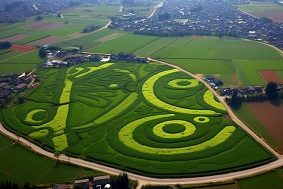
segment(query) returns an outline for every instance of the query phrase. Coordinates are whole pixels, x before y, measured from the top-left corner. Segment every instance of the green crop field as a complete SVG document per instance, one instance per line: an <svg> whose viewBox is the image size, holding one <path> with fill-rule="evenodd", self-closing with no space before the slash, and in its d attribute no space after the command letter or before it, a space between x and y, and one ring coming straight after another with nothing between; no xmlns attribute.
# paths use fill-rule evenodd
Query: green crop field
<svg viewBox="0 0 283 189"><path fill-rule="evenodd" d="M21 146L15 142L7 138L0 134L0 150L1 154L0 158L1 162L0 173L0 182L8 180L22 185L28 182L32 185L38 185L49 186L53 184L60 183L70 183L77 179L93 176L102 175L103 173L71 165L60 163L57 162L36 154Z"/></svg>
<svg viewBox="0 0 283 189"><path fill-rule="evenodd" d="M237 184L241 189L249 189L251 188L264 189L272 187L272 189L281 189L283 185L283 177L282 179L283 172L283 168L280 168L271 172L267 173L251 178L249 178L241 180L238 181ZM270 186L270 183L272 183L272 186Z"/></svg>
<svg viewBox="0 0 283 189"><path fill-rule="evenodd" d="M283 13L283 7L277 4L273 3L255 3L253 4L237 5L237 7L241 10L250 12L255 13L270 13L272 10L272 13Z"/></svg>
<svg viewBox="0 0 283 189"><path fill-rule="evenodd" d="M4 55L6 55L5 59L2 60L4 61L0 61L0 73L3 74L7 73L14 72L22 73L33 68L37 65L43 61L43 60L39 58L38 54L38 50L36 50L29 52L20 54L20 53L12 51L13 52L9 52L9 56L7 55L8 53L1 55L0 54L0 58L4 58Z"/></svg>
<svg viewBox="0 0 283 189"><path fill-rule="evenodd" d="M266 45L257 42L237 39L221 39L214 37L206 37L194 39L190 37L176 38L160 38L149 36L143 36L128 34L126 34L87 50L93 52L117 53L121 52L128 53L133 53L142 56L147 56L177 65L193 73L206 75L213 74L223 79L225 85L240 85L244 86L251 85L265 85L266 81L261 77L260 70L268 69L277 70L283 70L282 56L274 49ZM126 43L126 46L121 46L122 43Z"/></svg>
<svg viewBox="0 0 283 189"><path fill-rule="evenodd" d="M118 52L132 53L140 49L145 46L149 45L149 44L154 42L154 41L159 39L159 37L147 36L137 36L133 34L126 34L114 39L88 50L89 52L102 53L120 53ZM120 45L122 44L128 44L126 45ZM156 47L151 47L151 49L154 48Z"/></svg>
<svg viewBox="0 0 283 189"><path fill-rule="evenodd" d="M164 65L154 64L110 63L90 63L61 69L44 69L37 71L44 81L37 89L27 97L24 103L4 109L0 112L7 128L27 136L46 148L76 156L121 169L158 177L181 177L211 175L245 169L264 164L273 160L272 155L264 149L240 129L237 125L227 118L223 118L227 113L223 105L217 101L213 95L202 83L182 72Z"/></svg>

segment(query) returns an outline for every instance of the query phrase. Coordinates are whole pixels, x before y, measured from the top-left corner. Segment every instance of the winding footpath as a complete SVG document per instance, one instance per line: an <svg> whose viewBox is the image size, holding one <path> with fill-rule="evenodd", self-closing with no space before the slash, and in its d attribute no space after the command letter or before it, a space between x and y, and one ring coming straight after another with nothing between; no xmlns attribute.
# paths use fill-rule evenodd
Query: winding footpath
<svg viewBox="0 0 283 189"><path fill-rule="evenodd" d="M274 161L265 165L246 170L239 171L230 173L217 175L200 177L190 178L180 178L172 179L168 178L164 179L160 178L155 178L147 177L127 172L129 178L139 181L138 189L147 184L158 185L165 185L188 184L200 184L218 182L223 182L255 175L278 168L283 166L283 156L279 154L275 151L263 140L256 135L244 124L237 118L231 109L219 95L212 89L210 85L205 82L202 78L195 75L177 66L164 62L152 59L149 60L164 64L174 68L178 69L183 72L188 74L204 83L214 94L225 106L232 120L240 126L256 140L276 156L277 160ZM76 158L65 156L67 155L62 154L57 157L52 153L45 150L25 139L16 135L13 133L5 129L0 122L0 132L12 139L25 146L30 149L30 150L48 157L52 159L70 163L81 166L100 171L109 174L117 175L125 171L94 163Z"/></svg>

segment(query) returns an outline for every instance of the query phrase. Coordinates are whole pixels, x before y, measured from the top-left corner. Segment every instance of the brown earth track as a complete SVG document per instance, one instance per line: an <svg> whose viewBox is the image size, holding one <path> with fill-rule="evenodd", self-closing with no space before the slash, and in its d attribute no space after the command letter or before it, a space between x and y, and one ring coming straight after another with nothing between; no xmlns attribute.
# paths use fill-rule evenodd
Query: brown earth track
<svg viewBox="0 0 283 189"><path fill-rule="evenodd" d="M17 44L12 44L12 46L10 48L11 50L19 52L29 52L35 50L36 48L32 46L23 45Z"/></svg>
<svg viewBox="0 0 283 189"><path fill-rule="evenodd" d="M204 37L202 36L200 36L194 35L190 38L195 39L199 39Z"/></svg>
<svg viewBox="0 0 283 189"><path fill-rule="evenodd" d="M29 36L30 35L21 34L17 34L12 36L11 36L0 39L1 42L6 41L13 42L18 40L23 39Z"/></svg>
<svg viewBox="0 0 283 189"><path fill-rule="evenodd" d="M283 82L276 73L272 70L261 70L261 73L265 80L268 82L272 81L277 83L279 84L283 84Z"/></svg>
<svg viewBox="0 0 283 189"><path fill-rule="evenodd" d="M283 154L283 115L283 106L278 104L279 105L273 105L271 102L267 101L266 102L256 103L249 103L249 106L252 111L256 116L260 122L264 127L270 134L272 136L273 136L278 145L277 144L277 149L281 151Z"/></svg>
<svg viewBox="0 0 283 189"><path fill-rule="evenodd" d="M62 37L54 36L49 36L35 41L33 41L29 43L26 44L28 45L48 45L60 42L61 41L65 38Z"/></svg>
<svg viewBox="0 0 283 189"><path fill-rule="evenodd" d="M25 25L26 28L36 29L47 30L52 30L60 28L64 26L64 24L63 23L55 22L39 21L35 22L34 22L30 24Z"/></svg>

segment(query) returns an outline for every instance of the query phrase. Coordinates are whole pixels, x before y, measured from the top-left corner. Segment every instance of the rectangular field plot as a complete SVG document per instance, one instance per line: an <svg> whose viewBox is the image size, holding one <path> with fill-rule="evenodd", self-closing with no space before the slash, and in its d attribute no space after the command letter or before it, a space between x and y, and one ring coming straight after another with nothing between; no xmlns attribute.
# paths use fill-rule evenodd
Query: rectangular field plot
<svg viewBox="0 0 283 189"><path fill-rule="evenodd" d="M32 69L35 68L36 64L28 64L20 63L16 64L10 63L6 64L8 63L1 63L0 61L0 74L6 74L15 72L18 73L24 73L24 72Z"/></svg>
<svg viewBox="0 0 283 189"><path fill-rule="evenodd" d="M0 182L8 180L17 182L18 184L22 185L28 182L32 185L36 184L43 185L51 185L61 183L72 182L76 179L91 177L104 174L103 173L90 170L70 165L58 163L49 159L36 154L24 148L13 141L7 138L0 134L0 150L1 154L0 158L1 162L0 173Z"/></svg>
<svg viewBox="0 0 283 189"><path fill-rule="evenodd" d="M242 81L242 85L246 86L251 85L264 85L267 83L261 74L260 70L276 70L283 69L283 65L281 61L272 61L274 60L268 61L261 61L257 60L255 61L249 60L251 61L247 61L241 60L243 61L234 61L236 66L237 66L238 75L241 81Z"/></svg>
<svg viewBox="0 0 283 189"><path fill-rule="evenodd" d="M131 53L149 44L158 39L158 37L146 36L139 36L138 38L133 34L126 34L122 36L109 41L106 43L104 43L94 48L88 50L89 52L102 53L117 53L122 52L127 53ZM123 44L125 45L120 45Z"/></svg>
<svg viewBox="0 0 283 189"><path fill-rule="evenodd" d="M252 41L247 41L236 39L233 40L229 39L220 39L212 37L204 37L196 39L186 38L177 40L171 44L161 49L152 55L155 59L156 57L165 58L190 58L213 59L241 60L281 60L282 58L278 52L268 46Z"/></svg>
<svg viewBox="0 0 283 189"><path fill-rule="evenodd" d="M159 39L154 41L150 43L145 46L144 46L139 49L138 49L135 51L133 53L139 56L143 56L145 57L149 56L160 49L162 49L162 48L167 46L168 44L172 43L177 39L173 38L161 38Z"/></svg>
<svg viewBox="0 0 283 189"><path fill-rule="evenodd" d="M38 63L43 61L43 60L39 58L38 51L39 50L34 50L34 51L26 53L20 54L19 55L8 59L1 62L0 61L0 66L2 63L7 64L11 63L16 64L38 64Z"/></svg>
<svg viewBox="0 0 283 189"><path fill-rule="evenodd" d="M162 59L165 61L181 67L184 69L196 74L198 73L205 74L230 74L235 74L236 69L234 64L233 61L217 60L208 60L190 59Z"/></svg>
<svg viewBox="0 0 283 189"><path fill-rule="evenodd" d="M282 22L283 20L283 8L281 5L274 3L251 3L253 4L243 5L237 5L237 7L241 10L251 14L259 18L266 17L273 20L275 22Z"/></svg>
<svg viewBox="0 0 283 189"><path fill-rule="evenodd" d="M97 45L101 43L102 42L98 42L98 40L104 38L104 40L108 40L112 38L107 39L105 38L104 37L115 34L116 35L122 35L124 32L121 31L104 29L104 30L99 31L94 33L88 34L83 34L79 33L72 35L74 34L72 34L66 37L72 38L76 38L75 39L71 39L57 44L56 46L58 46L62 48L69 47L78 47L83 46L83 50L88 49ZM80 37L78 39L78 36L82 36Z"/></svg>

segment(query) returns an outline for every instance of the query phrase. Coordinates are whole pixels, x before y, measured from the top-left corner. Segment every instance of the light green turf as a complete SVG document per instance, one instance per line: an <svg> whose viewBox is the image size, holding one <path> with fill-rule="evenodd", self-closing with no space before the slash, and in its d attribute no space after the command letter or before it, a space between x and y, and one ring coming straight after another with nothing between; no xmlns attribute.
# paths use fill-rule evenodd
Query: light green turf
<svg viewBox="0 0 283 189"><path fill-rule="evenodd" d="M186 121L180 120L172 120L164 122L163 122L156 125L153 129L153 133L158 136L164 138L169 138L167 139L175 138L179 138L186 137L191 135L195 132L196 128L192 123ZM177 124L181 125L185 127L185 130L183 132L177 133L168 133L164 132L163 128L167 125L169 125L170 124Z"/></svg>
<svg viewBox="0 0 283 189"><path fill-rule="evenodd" d="M136 141L133 137L133 133L136 128L145 123L149 121L161 118L173 116L172 114L164 114L166 115L161 115L146 117L132 122L123 127L118 134L121 142L128 147L144 153L152 154L167 155L172 154L170 155L176 154L191 153L205 150L209 148L211 148L220 144L228 139L236 129L234 126L227 126L214 137L211 139L199 144L185 147L177 148L161 148L163 149L153 147L145 146L137 142Z"/></svg>
<svg viewBox="0 0 283 189"><path fill-rule="evenodd" d="M156 97L154 90L154 85L156 81L160 78L169 74L178 72L180 71L176 69L172 69L170 70L164 71L154 75L145 82L142 88L142 92L146 100L152 104L158 107L172 112L188 114L192 114L211 115L215 115L218 114L214 111L210 110L197 110L184 108L178 107L175 106L162 101Z"/></svg>
<svg viewBox="0 0 283 189"><path fill-rule="evenodd" d="M214 94L209 90L207 90L204 94L203 98L205 102L211 106L216 108L222 110L226 111L226 109L222 103L218 102L214 99Z"/></svg>

